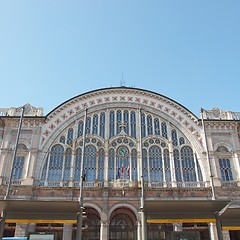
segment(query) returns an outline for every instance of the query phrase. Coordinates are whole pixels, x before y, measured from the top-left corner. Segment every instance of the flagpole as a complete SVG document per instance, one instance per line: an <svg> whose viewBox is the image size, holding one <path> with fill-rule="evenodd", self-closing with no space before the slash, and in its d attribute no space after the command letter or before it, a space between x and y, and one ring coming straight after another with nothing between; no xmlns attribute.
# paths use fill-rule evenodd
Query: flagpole
<svg viewBox="0 0 240 240"><path fill-rule="evenodd" d="M87 107L85 110L85 118L83 130L83 148L81 158L80 178L79 187L79 202L80 210L77 215L77 225L76 240L82 240L82 227L83 209L83 199L82 195L83 183L83 168L84 164L85 148L86 131L87 113Z"/></svg>

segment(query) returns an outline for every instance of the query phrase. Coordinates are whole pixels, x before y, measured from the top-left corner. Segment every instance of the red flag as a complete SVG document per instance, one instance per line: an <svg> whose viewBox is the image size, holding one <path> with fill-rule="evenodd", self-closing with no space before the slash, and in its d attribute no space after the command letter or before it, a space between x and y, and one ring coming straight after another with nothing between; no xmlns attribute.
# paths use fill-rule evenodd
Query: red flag
<svg viewBox="0 0 240 240"><path fill-rule="evenodd" d="M122 176L124 173L124 167L123 163L121 168L122 172Z"/></svg>

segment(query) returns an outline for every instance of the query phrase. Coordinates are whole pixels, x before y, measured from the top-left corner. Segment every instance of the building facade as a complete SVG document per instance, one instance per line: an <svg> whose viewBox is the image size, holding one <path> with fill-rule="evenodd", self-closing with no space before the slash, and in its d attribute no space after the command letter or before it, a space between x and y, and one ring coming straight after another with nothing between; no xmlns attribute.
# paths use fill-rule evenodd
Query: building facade
<svg viewBox="0 0 240 240"><path fill-rule="evenodd" d="M42 108L35 108L28 104L22 115L22 108L0 109L0 193L4 224L4 236L27 236L28 232L57 232L57 240L71 240L77 238L77 216L71 217L65 212L61 216L61 209L50 218L47 213L41 215L41 204L48 203L66 202L66 207L71 213L71 202L83 204L82 233L82 239L104 239L154 240L180 239L178 233L185 237L190 236L194 239L224 239L229 240L240 239L239 228L238 202L240 198L240 113L226 112L216 108L209 110L202 110L200 117L195 116L191 111L175 101L157 93L135 88L120 87L95 90L75 97L58 106L44 117ZM30 209L36 203L40 204L34 211L28 212L27 207L19 208L25 202L29 203Z"/></svg>

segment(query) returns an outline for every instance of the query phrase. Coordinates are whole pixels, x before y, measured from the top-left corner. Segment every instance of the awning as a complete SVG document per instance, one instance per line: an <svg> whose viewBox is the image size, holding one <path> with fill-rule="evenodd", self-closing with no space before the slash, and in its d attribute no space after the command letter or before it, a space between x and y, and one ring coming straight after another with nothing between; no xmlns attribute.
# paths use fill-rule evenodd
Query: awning
<svg viewBox="0 0 240 240"><path fill-rule="evenodd" d="M21 221L24 222L24 220L36 222L47 222L45 221L54 222L65 222L68 220L72 220L76 221L77 217L77 213L80 211L80 207L79 202L75 201L50 201L18 200L0 200L0 209L4 211L6 215L5 220L7 222L17 222Z"/></svg>
<svg viewBox="0 0 240 240"><path fill-rule="evenodd" d="M228 204L230 205L224 210L220 216L220 217L222 224L224 230L240 230L240 202L234 201Z"/></svg>
<svg viewBox="0 0 240 240"><path fill-rule="evenodd" d="M145 214L148 219L190 219L192 220L197 219L215 219L215 213L221 211L230 201L202 200L165 200L161 201L161 200L156 201L152 200L145 200L144 209Z"/></svg>

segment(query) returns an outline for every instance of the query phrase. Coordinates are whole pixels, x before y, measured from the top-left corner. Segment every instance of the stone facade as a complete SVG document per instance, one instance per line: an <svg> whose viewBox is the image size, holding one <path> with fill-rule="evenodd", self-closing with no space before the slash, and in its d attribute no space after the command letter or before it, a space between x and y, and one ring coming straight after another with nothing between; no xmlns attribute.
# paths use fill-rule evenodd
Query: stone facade
<svg viewBox="0 0 240 240"><path fill-rule="evenodd" d="M21 108L0 109L0 195L2 199L54 201L78 201L79 193L80 176L86 173L86 179L83 183L83 205L87 213L87 220L83 219L83 229L84 239L142 239L142 220L140 214L141 208L142 186L144 182L144 200L163 200L225 200L234 201L239 200L240 192L240 169L239 165L240 151L240 124L239 120L240 113L226 112L217 108L202 111L202 119L197 117L186 108L173 100L156 93L140 89L122 87L95 90L75 97L58 106L45 117L42 109L28 105L28 110L24 113L19 140L16 147L17 136L20 125ZM75 223L40 224L37 220L36 223L19 223L15 225L5 224L5 234L25 235L30 231L58 231L58 239L70 240L75 239L76 231ZM169 239L171 231L175 231L187 229L187 224L172 223L166 223L147 227L149 236L155 232L157 237L149 237L149 239ZM209 239L218 239L215 223L206 223L203 227L196 223L192 229L198 231L203 228L206 233L201 233L201 240L207 234ZM12 169L12 176L9 193L6 197L6 191ZM225 239L230 239L229 231L225 230L223 234ZM17 155L13 164L14 152Z"/></svg>

